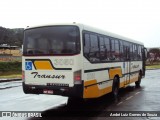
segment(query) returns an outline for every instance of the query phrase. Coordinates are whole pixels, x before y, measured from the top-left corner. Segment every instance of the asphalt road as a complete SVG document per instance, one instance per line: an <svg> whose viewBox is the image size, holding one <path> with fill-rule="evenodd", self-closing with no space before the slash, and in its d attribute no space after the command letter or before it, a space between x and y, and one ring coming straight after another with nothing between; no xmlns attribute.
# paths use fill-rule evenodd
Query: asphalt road
<svg viewBox="0 0 160 120"><path fill-rule="evenodd" d="M159 120L160 118L160 117L108 117L108 112L115 111L127 111L125 112L132 111L160 111L160 70L150 70L146 71L146 77L142 79L141 86L140 88L135 88L135 84L131 84L129 87L120 90L119 98L116 102L112 100L110 95L107 95L97 99L91 100L89 100L82 104L78 104L74 103L69 105L67 105L67 97L56 96L46 95L27 95L23 93L22 89L21 82L14 82L0 83L0 111L42 111L41 113L43 117L40 119L47 117L49 118L47 119L74 119L81 120L79 119L92 120L125 120L156 120L154 119ZM18 118L21 119L34 120L38 118Z"/></svg>

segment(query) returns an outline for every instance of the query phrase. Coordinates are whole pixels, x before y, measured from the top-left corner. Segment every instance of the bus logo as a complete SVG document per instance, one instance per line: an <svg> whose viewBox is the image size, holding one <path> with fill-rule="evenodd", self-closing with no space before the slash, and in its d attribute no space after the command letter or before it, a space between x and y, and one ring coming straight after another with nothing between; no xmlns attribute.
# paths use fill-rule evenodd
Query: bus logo
<svg viewBox="0 0 160 120"><path fill-rule="evenodd" d="M32 62L25 62L25 69L28 70L32 70Z"/></svg>

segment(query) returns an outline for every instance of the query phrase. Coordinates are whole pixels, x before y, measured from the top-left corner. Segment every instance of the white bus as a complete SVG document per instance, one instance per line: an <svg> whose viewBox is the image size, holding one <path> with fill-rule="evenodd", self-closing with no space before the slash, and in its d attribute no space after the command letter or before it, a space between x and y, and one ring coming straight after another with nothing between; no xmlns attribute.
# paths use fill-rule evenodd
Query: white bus
<svg viewBox="0 0 160 120"><path fill-rule="evenodd" d="M72 24L58 24L38 26L26 28L24 32L23 55L22 59L23 65L22 64L23 76L23 89L24 93L29 94L44 94L59 95L84 99L89 98L97 98L104 95L108 93L112 93L116 97L120 88L124 88L130 84L134 82L136 86L139 86L141 82L141 78L145 76L145 49L143 43L126 38L118 35L81 24L74 23Z"/></svg>

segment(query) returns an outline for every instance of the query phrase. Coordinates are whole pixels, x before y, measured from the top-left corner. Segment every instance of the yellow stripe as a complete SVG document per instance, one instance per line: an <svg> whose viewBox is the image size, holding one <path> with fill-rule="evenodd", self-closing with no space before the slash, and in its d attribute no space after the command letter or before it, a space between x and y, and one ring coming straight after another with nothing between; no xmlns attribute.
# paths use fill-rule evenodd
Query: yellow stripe
<svg viewBox="0 0 160 120"><path fill-rule="evenodd" d="M34 64L37 70L53 70L53 68L50 62L48 61L35 61Z"/></svg>

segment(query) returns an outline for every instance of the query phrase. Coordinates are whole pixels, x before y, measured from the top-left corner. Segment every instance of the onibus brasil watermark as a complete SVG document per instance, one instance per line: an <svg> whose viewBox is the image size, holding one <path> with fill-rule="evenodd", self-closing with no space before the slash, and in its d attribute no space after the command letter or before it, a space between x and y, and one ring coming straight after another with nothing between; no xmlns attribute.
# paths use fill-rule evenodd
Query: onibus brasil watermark
<svg viewBox="0 0 160 120"><path fill-rule="evenodd" d="M41 112L29 111L0 111L0 117L36 117L37 118L42 117L42 116Z"/></svg>

